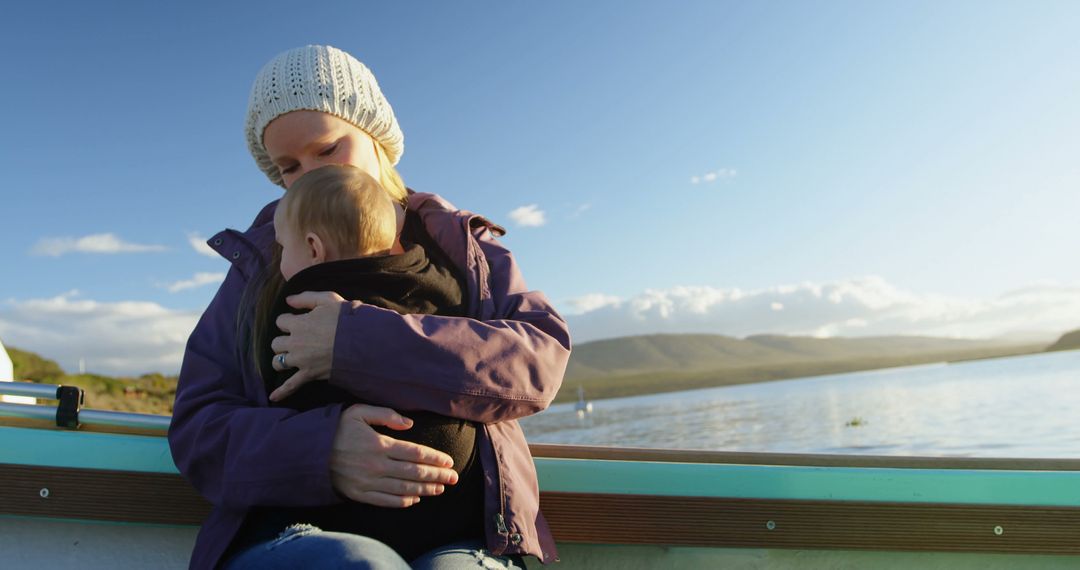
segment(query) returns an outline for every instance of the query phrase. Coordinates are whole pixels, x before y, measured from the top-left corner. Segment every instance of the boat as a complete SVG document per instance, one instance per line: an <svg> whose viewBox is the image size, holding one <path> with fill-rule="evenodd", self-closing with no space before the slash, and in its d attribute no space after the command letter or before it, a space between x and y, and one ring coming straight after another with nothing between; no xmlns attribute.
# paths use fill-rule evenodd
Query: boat
<svg viewBox="0 0 1080 570"><path fill-rule="evenodd" d="M1080 459L1004 459L820 455L593 447L533 444L532 449L539 475L542 508L560 547L561 568L824 568L1080 568ZM79 389L15 382L0 385L9 394L38 398L39 405L0 403L0 568L186 568L198 526L210 507L177 473L164 436L170 418L82 409Z"/></svg>
<svg viewBox="0 0 1080 570"><path fill-rule="evenodd" d="M10 382L14 381L14 368L13 363L6 350L2 342L0 342L0 382ZM0 402L6 402L32 404L36 403L33 398L0 394Z"/></svg>
<svg viewBox="0 0 1080 570"><path fill-rule="evenodd" d="M582 417L593 412L593 406L592 402L585 399L583 386L579 386L577 390L578 400L575 404L575 410L578 416Z"/></svg>

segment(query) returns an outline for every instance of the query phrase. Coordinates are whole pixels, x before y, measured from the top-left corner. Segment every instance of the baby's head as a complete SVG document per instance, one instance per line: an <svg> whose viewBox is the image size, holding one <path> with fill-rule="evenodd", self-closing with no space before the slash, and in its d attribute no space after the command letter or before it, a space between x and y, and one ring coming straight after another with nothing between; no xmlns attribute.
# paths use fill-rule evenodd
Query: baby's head
<svg viewBox="0 0 1080 570"><path fill-rule="evenodd" d="M279 203L274 218L275 237L282 248L280 270L286 281L303 269L322 262L387 254L392 249L397 233L397 211L392 200L375 179L356 167L345 165L329 165L310 171L293 183Z"/></svg>

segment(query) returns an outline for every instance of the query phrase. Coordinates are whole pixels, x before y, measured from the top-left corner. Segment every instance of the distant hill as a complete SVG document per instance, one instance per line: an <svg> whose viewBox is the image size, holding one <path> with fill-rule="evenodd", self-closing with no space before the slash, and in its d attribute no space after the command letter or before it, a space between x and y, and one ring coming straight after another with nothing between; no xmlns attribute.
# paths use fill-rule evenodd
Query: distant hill
<svg viewBox="0 0 1080 570"><path fill-rule="evenodd" d="M928 363L998 357L1041 352L1046 345L923 337L819 338L772 335L758 335L740 339L726 336L689 334L635 336L589 342L574 347L563 386L555 401L575 400L577 387L582 386L590 399L674 391ZM46 383L76 385L85 389L87 408L170 414L176 387L176 377L148 374L135 378L116 378L91 374L67 375L57 363L33 353L7 347L13 362L16 379ZM1080 330L1059 339L1057 346L1069 340L1072 348L1080 348Z"/></svg>
<svg viewBox="0 0 1080 570"><path fill-rule="evenodd" d="M55 362L34 353L7 346L6 350L12 361L15 380L49 384L60 384L78 386L84 389L86 408L157 414L171 414L176 388L177 378L154 373L136 377L123 377L117 378L93 374L68 374Z"/></svg>
<svg viewBox="0 0 1080 570"><path fill-rule="evenodd" d="M996 341L901 336L854 338L821 338L774 335L756 335L741 339L720 335L686 334L682 335L652 335L617 338L584 343L573 348L566 378L570 380L603 376L669 371L700 371L743 366L846 359L908 356L941 353L949 353L999 347L1007 344Z"/></svg>
<svg viewBox="0 0 1080 570"><path fill-rule="evenodd" d="M1080 329L1066 333L1063 335L1054 343L1045 350L1049 351L1056 351L1080 349Z"/></svg>
<svg viewBox="0 0 1080 570"><path fill-rule="evenodd" d="M13 371L15 380L31 380L41 383L49 383L65 374L64 370L54 361L42 357L34 353L7 346L6 350L13 364Z"/></svg>
<svg viewBox="0 0 1080 570"><path fill-rule="evenodd" d="M574 347L563 386L555 401L575 400L578 385L585 389L588 398L593 399L693 389L921 364L1000 357L1041 352L1046 343L1022 343L994 340L975 340L904 336L857 338L820 338L773 335L758 335L740 339L723 335L646 335L588 342Z"/></svg>

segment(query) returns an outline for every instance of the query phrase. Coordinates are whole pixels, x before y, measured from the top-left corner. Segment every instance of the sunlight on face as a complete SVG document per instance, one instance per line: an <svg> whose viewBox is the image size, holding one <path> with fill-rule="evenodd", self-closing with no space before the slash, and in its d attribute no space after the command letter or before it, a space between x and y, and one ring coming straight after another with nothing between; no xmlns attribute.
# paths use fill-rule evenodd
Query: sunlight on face
<svg viewBox="0 0 1080 570"><path fill-rule="evenodd" d="M286 188L290 187L294 181L307 172L322 166L332 164L348 164L361 169L377 180L380 180L380 169L373 141L367 133L348 122L332 115L316 111L301 110L285 114L275 119L268 125L263 134L264 145L273 162L279 170Z"/></svg>

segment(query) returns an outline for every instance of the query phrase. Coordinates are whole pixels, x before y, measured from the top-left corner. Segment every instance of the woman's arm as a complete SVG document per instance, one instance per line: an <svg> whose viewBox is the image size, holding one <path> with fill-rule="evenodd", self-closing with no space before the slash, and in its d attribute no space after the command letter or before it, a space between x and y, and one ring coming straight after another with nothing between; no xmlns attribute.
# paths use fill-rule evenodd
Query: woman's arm
<svg viewBox="0 0 1080 570"><path fill-rule="evenodd" d="M233 267L189 338L179 379L172 421L168 435L173 458L182 474L213 504L231 507L246 507L254 505L319 505L339 501L330 484L329 455L342 406L322 408L302 413L284 408L259 407L245 396L236 348L236 317L245 278Z"/></svg>
<svg viewBox="0 0 1080 570"><path fill-rule="evenodd" d="M343 412L340 404L303 412L259 405L246 398L236 348L236 316L245 281L236 268L232 269L189 339L180 376L169 440L173 458L182 474L213 504L237 509L257 505L304 506L338 503L341 495L380 506L408 506L417 496L437 494L437 484L456 482L456 473L448 467L450 457L433 449L379 435L367 424L380 424L403 429L408 424L391 411L360 405Z"/></svg>
<svg viewBox="0 0 1080 570"><path fill-rule="evenodd" d="M568 327L542 293L528 291L510 252L481 227L474 229L486 268L482 268L488 290L482 296L489 305L479 308L480 313L491 316L488 320L428 315L407 315L357 302L345 302L332 293L305 293L290 299L291 306L313 309L305 315L281 315L277 324L291 334L274 340L274 352L287 352L290 365L300 369L284 387L283 396L309 379L329 376L331 383L345 389L366 402L401 410L422 409L458 418L484 422L504 421L536 413L548 407L560 386L570 351Z"/></svg>

